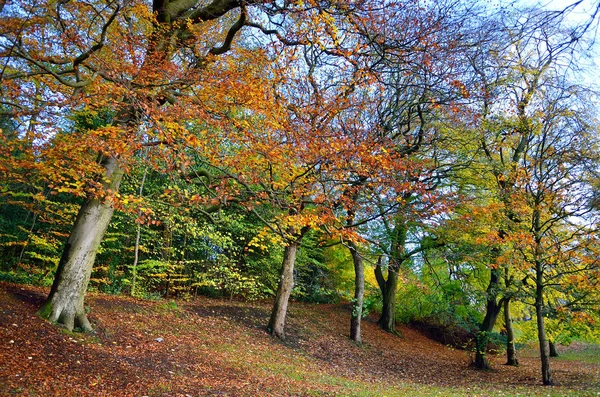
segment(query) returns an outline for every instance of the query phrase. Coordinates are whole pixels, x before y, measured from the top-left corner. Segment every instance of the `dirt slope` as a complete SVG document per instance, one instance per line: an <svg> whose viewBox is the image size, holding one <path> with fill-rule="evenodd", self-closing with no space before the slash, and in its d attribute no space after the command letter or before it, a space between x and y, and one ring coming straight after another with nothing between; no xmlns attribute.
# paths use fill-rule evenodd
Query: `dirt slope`
<svg viewBox="0 0 600 397"><path fill-rule="evenodd" d="M554 376L558 386L549 389L539 386L538 361L534 358L522 358L520 368L502 366L503 357L495 357L494 371L480 372L469 367L470 358L467 352L448 348L427 338L413 329L400 327L403 338L387 334L368 321L363 326L364 346L356 346L348 340L349 312L341 306L292 303L288 324L288 334L285 343L272 338L263 331L269 315L269 305L201 299L190 302L152 302L92 293L87 300L91 308L90 319L97 330L91 335L67 333L37 317L34 313L48 291L38 288L0 283L0 396L291 396L450 395L597 395L600 391L600 366L569 361L553 361Z"/></svg>

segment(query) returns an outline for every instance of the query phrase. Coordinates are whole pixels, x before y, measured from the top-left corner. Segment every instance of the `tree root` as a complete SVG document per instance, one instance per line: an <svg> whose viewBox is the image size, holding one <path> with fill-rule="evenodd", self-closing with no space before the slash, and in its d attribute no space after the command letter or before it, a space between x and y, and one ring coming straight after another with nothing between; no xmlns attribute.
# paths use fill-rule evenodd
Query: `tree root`
<svg viewBox="0 0 600 397"><path fill-rule="evenodd" d="M84 332L92 332L93 329L84 310L69 310L66 308L55 307L49 300L38 310L37 314L41 317L53 323L63 327L71 332L75 329L81 330Z"/></svg>

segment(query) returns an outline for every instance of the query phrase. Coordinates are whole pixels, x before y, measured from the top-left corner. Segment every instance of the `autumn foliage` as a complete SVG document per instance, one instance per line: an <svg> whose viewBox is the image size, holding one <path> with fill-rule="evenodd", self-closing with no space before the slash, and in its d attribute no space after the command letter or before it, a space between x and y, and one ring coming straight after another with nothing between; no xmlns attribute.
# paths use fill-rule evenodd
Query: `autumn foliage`
<svg viewBox="0 0 600 397"><path fill-rule="evenodd" d="M93 331L84 302L89 287L107 292L152 297L212 295L250 299L276 297L267 331L284 340L288 303L295 298L317 302L350 301L351 339L361 345L360 321L371 310L380 311L379 327L394 334L398 320L457 330L471 340L458 347L472 349L477 368L489 369L488 350L505 335L509 363L516 364L515 339L539 339L543 384L552 384L547 341L597 340L598 334L591 331L598 318L598 123L593 105L594 89L572 79L596 14L584 25L570 25L568 18L579 2L559 11L515 8L500 15L479 4L401 2L372 0L328 1L154 0L29 1L11 0L0 2L0 254L3 279L52 286L37 313L71 330Z"/></svg>

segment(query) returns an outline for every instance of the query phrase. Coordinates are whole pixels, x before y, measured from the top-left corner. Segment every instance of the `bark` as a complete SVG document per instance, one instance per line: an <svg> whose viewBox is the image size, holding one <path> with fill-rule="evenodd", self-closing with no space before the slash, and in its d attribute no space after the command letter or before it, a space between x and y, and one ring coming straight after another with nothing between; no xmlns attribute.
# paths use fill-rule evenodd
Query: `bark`
<svg viewBox="0 0 600 397"><path fill-rule="evenodd" d="M537 320L538 336L541 363L542 381L544 385L552 385L552 378L550 366L549 351L548 343L546 335L544 320L544 301L543 297L544 291L544 265L542 261L542 245L541 222L540 218L541 212L539 208L539 201L537 201L533 211L532 222L532 228L534 233L535 243L534 261L536 274L535 283L536 287L535 296L535 307Z"/></svg>
<svg viewBox="0 0 600 397"><path fill-rule="evenodd" d="M397 216L395 220L394 228L391 235L392 239L390 250L390 258L387 273L387 279L384 278L380 261L375 268L375 276L382 294L382 309L381 316L378 322L379 326L387 332L396 333L395 324L396 298L398 279L398 273L402 264L410 258L411 254L406 253L405 246L408 233L408 228L405 221L401 216Z"/></svg>
<svg viewBox="0 0 600 397"><path fill-rule="evenodd" d="M134 259L132 267L132 278L131 293L130 291L131 296L135 296L136 283L137 279L137 266L139 259L139 250L141 235L141 224L137 223L136 237L134 251ZM142 198L143 194L143 190L147 173L147 168L145 168L140 185L139 194L138 198Z"/></svg>
<svg viewBox="0 0 600 397"><path fill-rule="evenodd" d="M536 298L536 302L535 306L537 319L538 337L541 361L542 379L544 385L552 385L552 377L551 373L550 364L548 342L546 337L544 320L543 311L543 305L541 296Z"/></svg>
<svg viewBox="0 0 600 397"><path fill-rule="evenodd" d="M378 321L379 326L384 330L388 332L394 333L396 332L395 325L395 306L398 278L397 269L388 268L387 277L383 283L379 283L379 280L384 280L380 264L378 263L375 269L377 279L382 295L382 310L380 318Z"/></svg>
<svg viewBox="0 0 600 397"><path fill-rule="evenodd" d="M506 348L507 356L507 360L506 365L517 366L519 365L518 360L516 355L516 351L514 341L514 331L512 325L512 321L510 313L510 300L506 299L504 302L504 315L505 325L507 336L507 344Z"/></svg>
<svg viewBox="0 0 600 397"><path fill-rule="evenodd" d="M293 273L296 256L300 241L295 241L290 243L285 247L283 261L280 276L280 280L275 300L275 302L267 329L270 334L280 339L285 340L285 335L284 330L289 298L294 285Z"/></svg>
<svg viewBox="0 0 600 397"><path fill-rule="evenodd" d="M350 334L350 338L358 344L362 344L361 333L361 322L363 310L364 294L364 286L365 280L363 259L355 243L353 241L348 243L353 260L355 275L355 290L352 308Z"/></svg>
<svg viewBox="0 0 600 397"><path fill-rule="evenodd" d="M134 260L132 266L132 281L130 295L135 296L136 285L137 279L137 266L139 258L139 250L141 235L141 224L138 223L136 233L136 237L134 251Z"/></svg>
<svg viewBox="0 0 600 397"><path fill-rule="evenodd" d="M41 317L62 325L71 332L77 326L88 332L92 329L84 309L84 298L97 251L111 219L114 210L111 205L96 198L88 198L81 207L59 263L56 275L49 296L38 312ZM120 183L123 173L115 159L111 157L105 157L102 163L106 171L104 188L116 191Z"/></svg>
<svg viewBox="0 0 600 397"><path fill-rule="evenodd" d="M479 369L491 369L491 366L486 356L487 354L487 344L489 339L489 335L492 331L496 322L498 316L502 307L502 301L498 302L497 299L497 290L499 286L499 280L500 278L498 269L492 269L490 273L490 281L487 288L487 296L486 315L480 327L480 331L477 335L476 340L476 348L475 367Z"/></svg>
<svg viewBox="0 0 600 397"><path fill-rule="evenodd" d="M559 357L558 350L557 352L556 344L554 341L550 340L549 341L549 357Z"/></svg>

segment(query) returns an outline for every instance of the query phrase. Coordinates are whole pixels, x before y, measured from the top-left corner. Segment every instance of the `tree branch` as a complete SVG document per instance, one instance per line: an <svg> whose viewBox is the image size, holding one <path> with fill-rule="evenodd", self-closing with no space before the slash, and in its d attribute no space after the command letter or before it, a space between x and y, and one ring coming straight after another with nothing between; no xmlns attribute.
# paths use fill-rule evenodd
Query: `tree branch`
<svg viewBox="0 0 600 397"><path fill-rule="evenodd" d="M209 53L213 55L220 55L230 50L232 42L236 35L241 29L244 25L246 20L246 9L242 5L239 18L234 25L232 25L227 34L225 40L222 45L218 47L214 47L210 49Z"/></svg>

